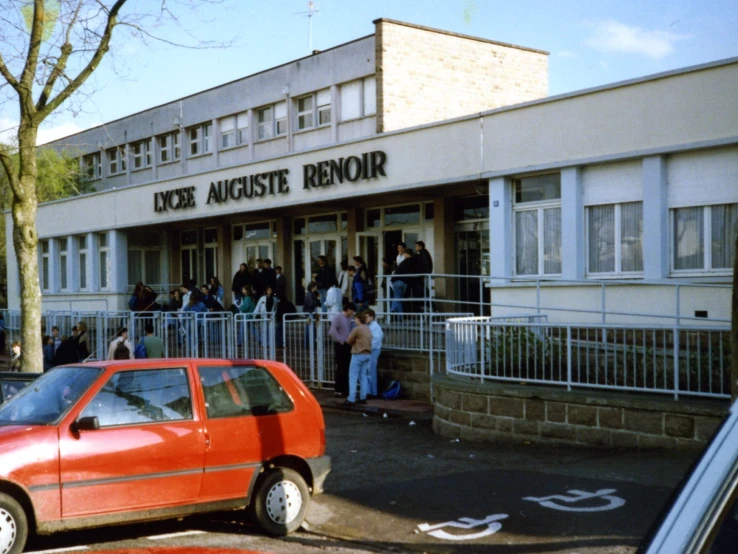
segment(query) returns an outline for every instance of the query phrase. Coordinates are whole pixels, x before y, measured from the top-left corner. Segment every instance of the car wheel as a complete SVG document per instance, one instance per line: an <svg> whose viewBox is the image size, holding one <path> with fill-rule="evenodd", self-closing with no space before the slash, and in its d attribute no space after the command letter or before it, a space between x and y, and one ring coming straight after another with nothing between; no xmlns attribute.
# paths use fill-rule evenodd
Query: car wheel
<svg viewBox="0 0 738 554"><path fill-rule="evenodd" d="M26 515L23 509L17 501L4 493L0 493L0 554L21 554L25 545L28 533L28 528Z"/></svg>
<svg viewBox="0 0 738 554"><path fill-rule="evenodd" d="M302 477L296 471L286 468L276 468L268 473L261 482L254 501L254 514L260 527L269 535L278 536L284 536L297 530L302 524L306 516L310 500L310 495L307 485Z"/></svg>

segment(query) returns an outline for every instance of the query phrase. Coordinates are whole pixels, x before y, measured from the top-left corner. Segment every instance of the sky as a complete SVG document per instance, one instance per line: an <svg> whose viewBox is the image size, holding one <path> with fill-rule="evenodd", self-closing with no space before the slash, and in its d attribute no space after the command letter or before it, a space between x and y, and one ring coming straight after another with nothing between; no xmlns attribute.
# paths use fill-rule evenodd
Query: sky
<svg viewBox="0 0 738 554"><path fill-rule="evenodd" d="M84 100L72 110L62 109L42 125L39 144L237 79L310 54L308 31L312 23L312 49L322 50L374 33L373 20L383 17L532 48L549 52L549 95L555 95L717 60L738 56L738 0L725 0L314 0L318 13L308 19L308 0L223 0L218 4L201 6L196 12L182 11L174 2L171 9L181 17L182 30L167 26L155 31L169 40L233 41L228 48L206 49L179 48L165 43L143 44L133 41L113 40L114 57L104 60L89 83ZM13 104L0 105L0 140L17 122ZM135 0L140 5L154 0ZM178 0L192 5L196 0Z"/></svg>

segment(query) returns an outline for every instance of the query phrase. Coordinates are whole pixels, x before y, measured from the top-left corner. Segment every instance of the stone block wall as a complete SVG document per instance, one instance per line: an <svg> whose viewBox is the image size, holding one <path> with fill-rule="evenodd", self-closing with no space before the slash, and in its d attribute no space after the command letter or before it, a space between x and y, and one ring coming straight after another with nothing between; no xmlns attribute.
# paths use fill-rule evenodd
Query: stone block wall
<svg viewBox="0 0 738 554"><path fill-rule="evenodd" d="M392 380L398 380L401 384L401 397L430 403L431 399L430 388L430 362L428 354L414 353L406 353L395 351L383 351L380 355L378 362L379 392L383 392Z"/></svg>
<svg viewBox="0 0 738 554"><path fill-rule="evenodd" d="M462 378L438 375L433 377L434 407L434 431L441 436L474 441L509 439L524 441L611 447L648 448L699 448L708 441L728 411L729 403L725 401L707 401L684 398L677 401L667 398L607 391L568 391L544 387L480 382Z"/></svg>
<svg viewBox="0 0 738 554"><path fill-rule="evenodd" d="M548 93L548 53L536 50L380 18L375 23L375 54L377 86L377 132L384 132L452 118L546 97Z"/></svg>

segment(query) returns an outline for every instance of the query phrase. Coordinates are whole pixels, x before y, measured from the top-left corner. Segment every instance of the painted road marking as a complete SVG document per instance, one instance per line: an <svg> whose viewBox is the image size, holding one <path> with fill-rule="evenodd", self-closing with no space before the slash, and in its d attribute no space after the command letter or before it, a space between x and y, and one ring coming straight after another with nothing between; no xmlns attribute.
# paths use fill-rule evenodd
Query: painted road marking
<svg viewBox="0 0 738 554"><path fill-rule="evenodd" d="M70 552L80 550L89 550L90 546L68 546L64 548L55 548L51 550L35 550L32 552L26 552L26 554L51 554L55 552Z"/></svg>
<svg viewBox="0 0 738 554"><path fill-rule="evenodd" d="M162 540L171 538L175 538L185 536L203 534L205 533L205 531L199 530L191 530L187 531L165 534L158 535L146 537L147 539L152 540Z"/></svg>
<svg viewBox="0 0 738 554"><path fill-rule="evenodd" d="M418 525L419 530L439 539L455 541L460 541L473 540L494 534L502 528L502 524L497 521L508 518L508 514L494 514L480 520L464 517L458 519L458 521L451 521L433 525L426 523ZM480 532L464 535L450 534L441 529L445 527L451 527L461 529L472 529L484 525L488 526Z"/></svg>
<svg viewBox="0 0 738 554"><path fill-rule="evenodd" d="M578 512L593 512L613 510L622 507L627 501L611 494L617 492L616 489L601 489L593 493L579 490L570 490L566 492L571 496L561 495L553 495L539 498L533 497L525 497L522 499L540 503L541 506L561 511ZM592 507L572 507L561 505L553 500L569 503L579 502L587 499L600 498L608 501L608 504Z"/></svg>

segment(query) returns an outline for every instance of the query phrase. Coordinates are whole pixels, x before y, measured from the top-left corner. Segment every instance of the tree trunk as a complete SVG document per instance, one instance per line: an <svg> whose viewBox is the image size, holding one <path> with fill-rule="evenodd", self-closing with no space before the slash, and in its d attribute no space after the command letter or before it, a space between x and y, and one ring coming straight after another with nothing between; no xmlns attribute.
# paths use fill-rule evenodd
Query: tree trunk
<svg viewBox="0 0 738 554"><path fill-rule="evenodd" d="M730 391L734 401L738 396L738 231L735 235L735 247L733 251L733 293L732 312L730 332Z"/></svg>
<svg viewBox="0 0 738 554"><path fill-rule="evenodd" d="M13 241L19 269L20 287L22 371L39 373L43 372L42 332L41 323L41 296L38 267L38 240L35 226L37 209L37 200L35 189L37 172L36 159L36 150L37 126L22 119L19 131L19 177L17 189L12 197Z"/></svg>

